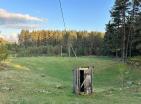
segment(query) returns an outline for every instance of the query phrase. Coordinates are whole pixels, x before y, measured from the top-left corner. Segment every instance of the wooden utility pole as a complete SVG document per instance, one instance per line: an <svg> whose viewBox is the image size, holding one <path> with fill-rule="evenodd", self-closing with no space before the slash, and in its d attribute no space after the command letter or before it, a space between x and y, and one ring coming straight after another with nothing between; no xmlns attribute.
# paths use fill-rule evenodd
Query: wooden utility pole
<svg viewBox="0 0 141 104"><path fill-rule="evenodd" d="M73 47L71 46L74 56L77 58L76 52L75 51Z"/></svg>
<svg viewBox="0 0 141 104"><path fill-rule="evenodd" d="M61 58L62 56L62 47L63 49L62 44L60 48L61 48Z"/></svg>
<svg viewBox="0 0 141 104"><path fill-rule="evenodd" d="M71 49L70 42L68 42L68 52L69 58L71 55Z"/></svg>

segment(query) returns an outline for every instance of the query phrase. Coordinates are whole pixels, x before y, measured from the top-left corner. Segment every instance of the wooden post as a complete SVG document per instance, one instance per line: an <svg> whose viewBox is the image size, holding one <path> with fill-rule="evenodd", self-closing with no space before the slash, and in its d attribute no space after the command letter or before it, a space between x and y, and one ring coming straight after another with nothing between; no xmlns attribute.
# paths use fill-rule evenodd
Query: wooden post
<svg viewBox="0 0 141 104"><path fill-rule="evenodd" d="M74 56L77 58L76 52L74 50L72 46L71 46Z"/></svg>
<svg viewBox="0 0 141 104"><path fill-rule="evenodd" d="M68 42L68 54L69 58L71 55L71 51L70 42Z"/></svg>
<svg viewBox="0 0 141 104"><path fill-rule="evenodd" d="M62 44L61 46L61 58L62 56Z"/></svg>

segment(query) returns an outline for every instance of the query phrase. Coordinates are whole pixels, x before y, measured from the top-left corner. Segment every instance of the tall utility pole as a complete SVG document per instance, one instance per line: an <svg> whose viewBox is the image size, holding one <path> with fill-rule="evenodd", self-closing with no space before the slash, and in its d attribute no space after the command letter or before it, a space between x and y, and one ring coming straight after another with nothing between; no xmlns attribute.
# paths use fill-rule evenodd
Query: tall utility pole
<svg viewBox="0 0 141 104"><path fill-rule="evenodd" d="M62 19L65 30L65 32L64 30L65 34L68 32L66 31L67 29L65 20L62 6L61 0L59 0L60 7ZM71 54L71 47L72 49L72 50L75 56L76 56L76 54L72 47L71 43L69 39L69 36L67 40L68 54L70 58Z"/></svg>

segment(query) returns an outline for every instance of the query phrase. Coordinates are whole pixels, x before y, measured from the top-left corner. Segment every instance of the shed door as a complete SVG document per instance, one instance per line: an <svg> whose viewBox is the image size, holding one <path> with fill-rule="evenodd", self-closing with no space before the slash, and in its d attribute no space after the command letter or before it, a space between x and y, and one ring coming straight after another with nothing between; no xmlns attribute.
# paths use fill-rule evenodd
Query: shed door
<svg viewBox="0 0 141 104"><path fill-rule="evenodd" d="M92 86L93 88L92 83L92 69L90 67L89 69L84 71L84 81L85 79L84 90L85 92L92 93Z"/></svg>

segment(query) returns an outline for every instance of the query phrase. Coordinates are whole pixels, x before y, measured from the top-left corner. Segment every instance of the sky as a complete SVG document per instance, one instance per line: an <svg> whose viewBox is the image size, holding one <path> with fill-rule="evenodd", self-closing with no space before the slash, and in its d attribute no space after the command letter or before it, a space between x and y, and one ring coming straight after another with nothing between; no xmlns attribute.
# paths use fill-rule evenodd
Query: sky
<svg viewBox="0 0 141 104"><path fill-rule="evenodd" d="M38 30L44 29L55 30L62 30L64 29L62 20L61 13L59 6L59 0L0 0L0 35L8 38L12 40L14 40L17 36L20 33L21 29ZM110 19L110 14L109 12L113 5L115 0L61 0L66 24L68 30L80 30L97 31L104 32L105 30L105 24L107 24Z"/></svg>

